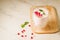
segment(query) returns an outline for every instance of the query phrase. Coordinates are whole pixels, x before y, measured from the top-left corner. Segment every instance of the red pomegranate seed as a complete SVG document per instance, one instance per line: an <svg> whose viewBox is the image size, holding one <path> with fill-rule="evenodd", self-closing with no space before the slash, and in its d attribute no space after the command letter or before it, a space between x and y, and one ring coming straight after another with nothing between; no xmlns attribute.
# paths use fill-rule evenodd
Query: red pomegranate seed
<svg viewBox="0 0 60 40"><path fill-rule="evenodd" d="M23 29L23 32L25 32L25 29Z"/></svg>
<svg viewBox="0 0 60 40"><path fill-rule="evenodd" d="M20 35L20 33L17 34Z"/></svg>
<svg viewBox="0 0 60 40"><path fill-rule="evenodd" d="M20 32L24 33L25 31L25 29L24 29Z"/></svg>
<svg viewBox="0 0 60 40"><path fill-rule="evenodd" d="M33 37L30 38L33 39Z"/></svg>
<svg viewBox="0 0 60 40"><path fill-rule="evenodd" d="M36 11L35 13L38 17L39 12Z"/></svg>
<svg viewBox="0 0 60 40"><path fill-rule="evenodd" d="M42 14L39 15L42 16Z"/></svg>
<svg viewBox="0 0 60 40"><path fill-rule="evenodd" d="M31 25L28 26L31 27Z"/></svg>
<svg viewBox="0 0 60 40"><path fill-rule="evenodd" d="M35 11L36 14L39 12Z"/></svg>
<svg viewBox="0 0 60 40"><path fill-rule="evenodd" d="M39 17L40 16L40 12L37 12L36 10L35 14Z"/></svg>
<svg viewBox="0 0 60 40"><path fill-rule="evenodd" d="M24 36L27 37L27 35Z"/></svg>
<svg viewBox="0 0 60 40"><path fill-rule="evenodd" d="M39 15L37 16L40 16L41 15L39 11Z"/></svg>
<svg viewBox="0 0 60 40"><path fill-rule="evenodd" d="M21 35L21 37L24 37L24 35Z"/></svg>
<svg viewBox="0 0 60 40"><path fill-rule="evenodd" d="M25 31L25 29L24 29L20 32L24 33Z"/></svg>
<svg viewBox="0 0 60 40"><path fill-rule="evenodd" d="M24 31L20 31L23 33L24 33Z"/></svg>
<svg viewBox="0 0 60 40"><path fill-rule="evenodd" d="M30 34L33 35L33 33Z"/></svg>

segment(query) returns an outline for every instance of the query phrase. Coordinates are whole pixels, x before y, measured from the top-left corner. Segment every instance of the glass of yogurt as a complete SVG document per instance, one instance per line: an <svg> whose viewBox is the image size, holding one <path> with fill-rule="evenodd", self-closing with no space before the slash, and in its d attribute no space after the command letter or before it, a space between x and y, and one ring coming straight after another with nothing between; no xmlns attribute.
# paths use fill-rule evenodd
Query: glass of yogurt
<svg viewBox="0 0 60 40"><path fill-rule="evenodd" d="M50 33L58 31L56 29L58 28L56 27L57 25L57 18L55 14L56 14L54 9L53 8L49 6L45 7L41 7L37 6L39 7L32 7L31 10L30 15L31 23L31 27L33 31L33 32L38 33ZM55 20L54 21L54 19L55 19Z"/></svg>

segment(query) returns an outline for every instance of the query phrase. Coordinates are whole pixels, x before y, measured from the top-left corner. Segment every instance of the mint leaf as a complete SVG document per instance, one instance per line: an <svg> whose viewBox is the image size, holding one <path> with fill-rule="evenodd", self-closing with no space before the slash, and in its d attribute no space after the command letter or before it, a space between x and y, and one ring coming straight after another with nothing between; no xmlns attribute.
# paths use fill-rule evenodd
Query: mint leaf
<svg viewBox="0 0 60 40"><path fill-rule="evenodd" d="M45 15L44 11L40 9L39 10L41 13L42 11L44 15Z"/></svg>
<svg viewBox="0 0 60 40"><path fill-rule="evenodd" d="M21 27L24 28L26 26L23 24L21 24Z"/></svg>
<svg viewBox="0 0 60 40"><path fill-rule="evenodd" d="M43 10L39 9L39 11L43 12Z"/></svg>
<svg viewBox="0 0 60 40"><path fill-rule="evenodd" d="M25 22L25 26L26 25L30 22Z"/></svg>
<svg viewBox="0 0 60 40"><path fill-rule="evenodd" d="M21 24L22 29L23 28L30 22L24 22L24 24Z"/></svg>

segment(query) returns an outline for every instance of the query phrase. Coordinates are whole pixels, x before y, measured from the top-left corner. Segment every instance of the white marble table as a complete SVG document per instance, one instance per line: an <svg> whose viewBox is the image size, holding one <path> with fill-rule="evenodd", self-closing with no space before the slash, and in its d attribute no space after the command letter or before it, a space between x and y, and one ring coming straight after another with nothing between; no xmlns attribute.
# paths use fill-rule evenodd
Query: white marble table
<svg viewBox="0 0 60 40"><path fill-rule="evenodd" d="M29 14L31 5L30 5L31 4L35 5L41 5L39 6L46 5L50 5L54 6L57 10L58 16L60 20L60 0L36 0L38 1L31 0L27 0L27 2L29 2L27 3L22 2L23 1L25 0L20 1L22 0L3 0L5 1L1 0L0 1L0 40L30 40L30 33L32 32L30 28L27 26L23 29L26 29L27 30L25 34L29 36L25 38L21 38L21 37L17 35L18 32L22 30L21 26L20 28L20 24L21 24L25 21L30 21ZM34 39L32 40L60 40L60 32L53 34L34 34ZM28 3L30 3L29 5ZM59 23L59 25L60 25L60 24Z"/></svg>

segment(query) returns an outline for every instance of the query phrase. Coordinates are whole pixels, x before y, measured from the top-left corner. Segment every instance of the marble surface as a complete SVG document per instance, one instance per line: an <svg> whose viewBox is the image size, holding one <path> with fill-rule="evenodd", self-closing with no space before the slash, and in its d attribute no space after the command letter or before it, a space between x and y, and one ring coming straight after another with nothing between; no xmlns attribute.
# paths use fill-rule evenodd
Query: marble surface
<svg viewBox="0 0 60 40"><path fill-rule="evenodd" d="M18 32L22 30L22 27L21 29L20 24L24 23L24 21L29 21L30 22L29 14L30 16L29 12L30 14L30 8L32 5L36 5L34 6L39 5L41 6L46 5L51 5L55 7L57 11L59 20L59 26L57 27L60 27L60 0L26 0L27 2L27 3L23 1L25 0L0 0L0 40L30 40L30 35L31 37L30 33L33 32L30 30L32 29L27 26L23 29L26 29L27 30L25 34L29 37L23 38L22 38L16 34L18 33ZM34 39L32 40L60 40L60 32L52 34L34 34Z"/></svg>

